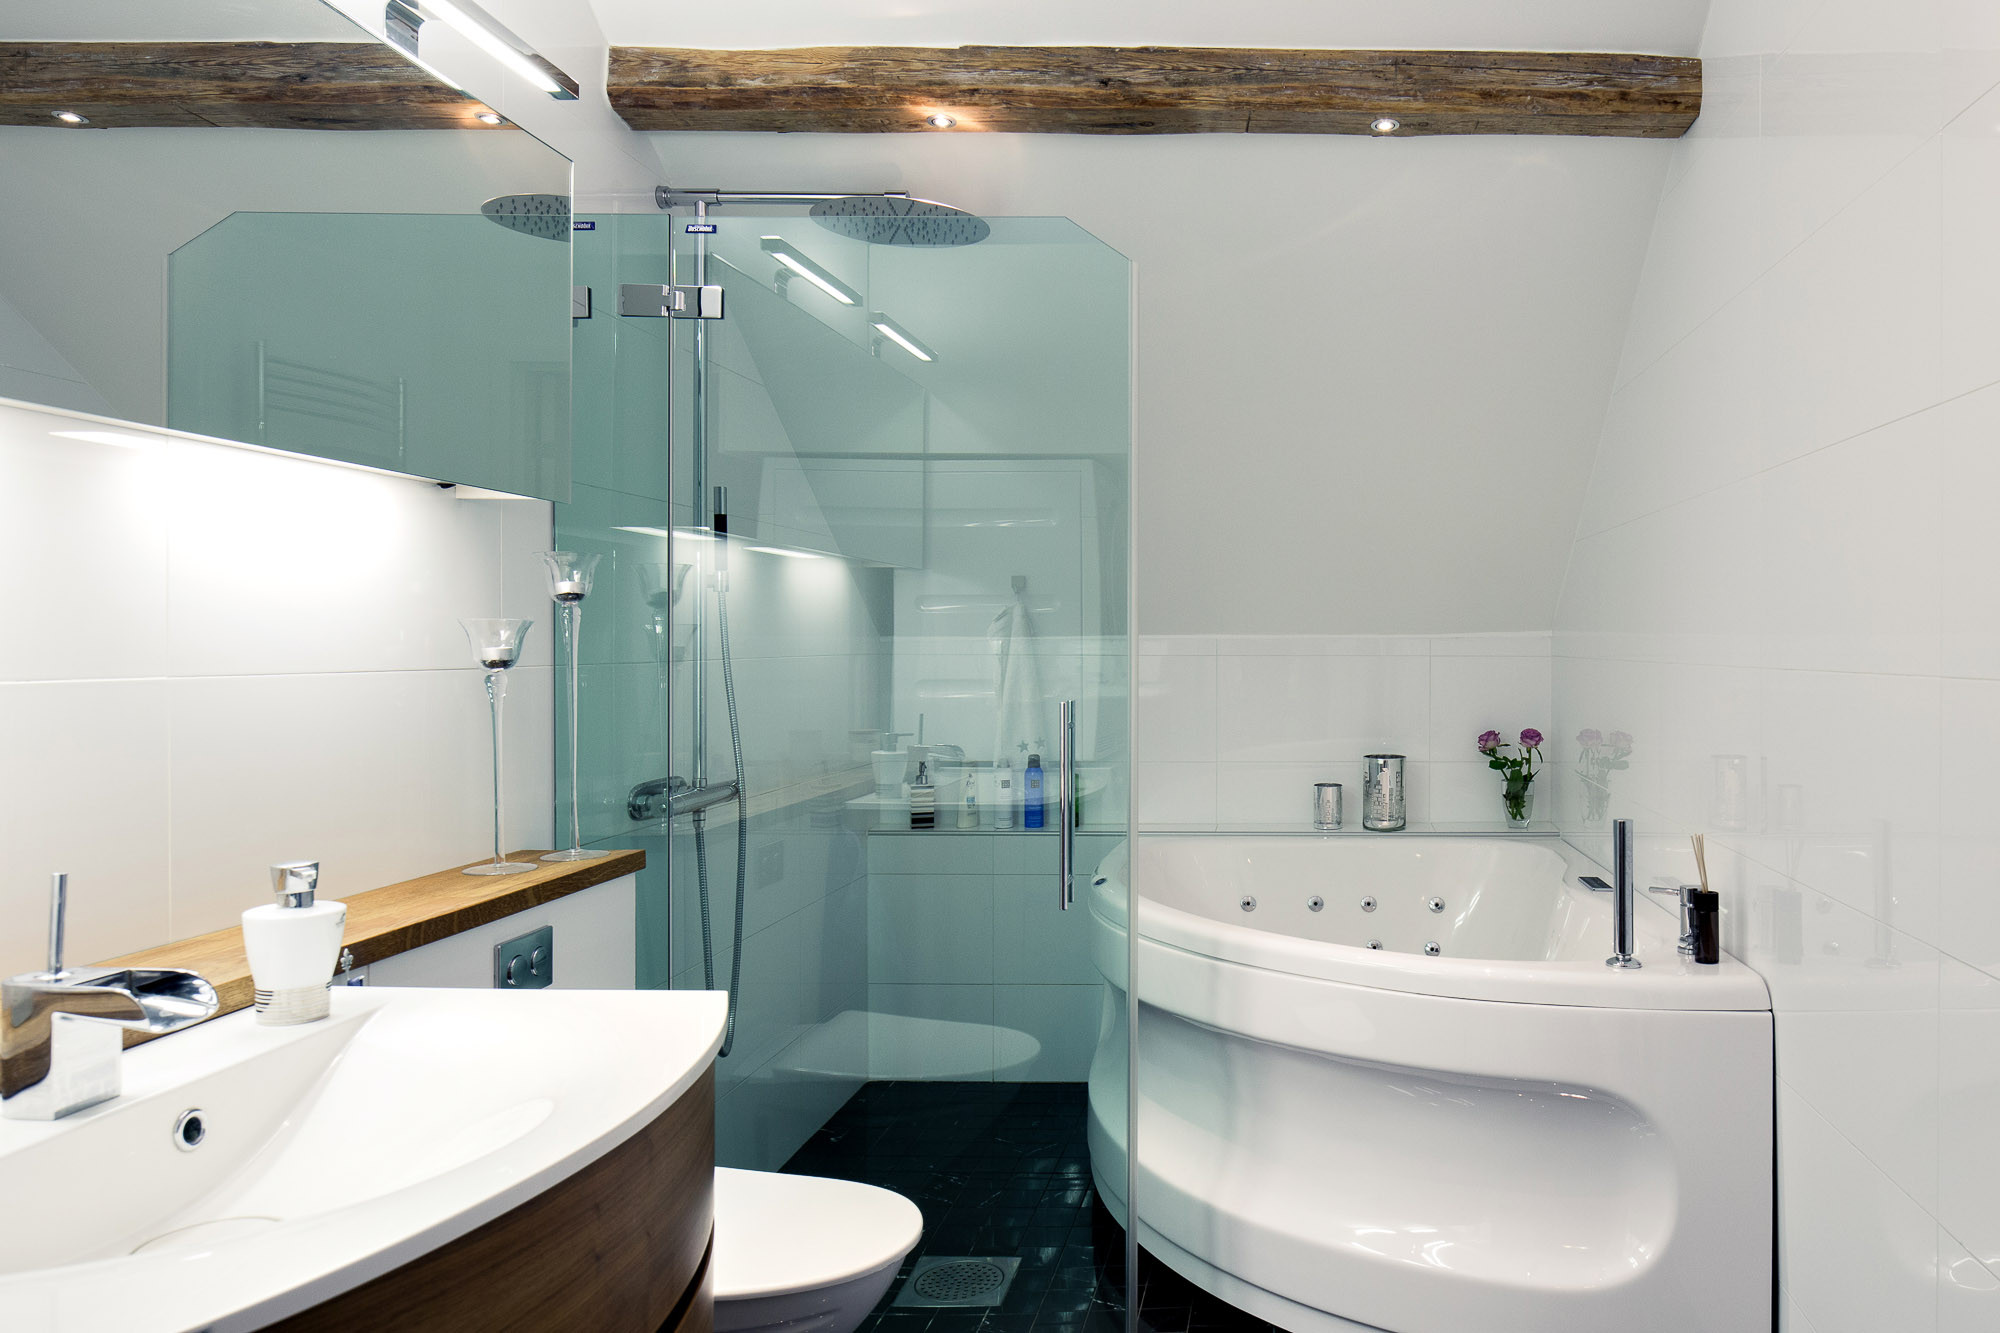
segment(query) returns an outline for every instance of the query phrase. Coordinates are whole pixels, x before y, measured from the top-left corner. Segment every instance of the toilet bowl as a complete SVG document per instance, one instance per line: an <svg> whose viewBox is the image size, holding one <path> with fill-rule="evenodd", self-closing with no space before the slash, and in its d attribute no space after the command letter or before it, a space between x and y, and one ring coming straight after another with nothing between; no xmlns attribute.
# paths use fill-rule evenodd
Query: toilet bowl
<svg viewBox="0 0 2000 1333"><path fill-rule="evenodd" d="M903 1260L922 1235L922 1214L914 1203L892 1191L845 1180L720 1168L715 1171L713 1278L716 1333L749 1333L754 1330L782 1330L786 1333L851 1333L871 1311L894 1280Z"/></svg>

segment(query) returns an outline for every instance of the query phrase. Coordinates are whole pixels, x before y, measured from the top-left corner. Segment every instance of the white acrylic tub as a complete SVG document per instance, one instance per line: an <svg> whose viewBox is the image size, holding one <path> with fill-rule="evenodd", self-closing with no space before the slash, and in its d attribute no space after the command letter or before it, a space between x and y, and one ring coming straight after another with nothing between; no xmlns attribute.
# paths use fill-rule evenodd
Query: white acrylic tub
<svg viewBox="0 0 2000 1333"><path fill-rule="evenodd" d="M1338 835L1143 835L1139 840L1139 1235L1144 1246L1185 1276L1246 1310L1296 1331L1384 1329L1397 1333L1769 1333L1772 1307L1772 1028L1761 978L1732 958L1701 968L1676 954L1677 918L1658 903L1639 907L1637 971L1609 970L1609 900L1573 882L1598 870L1553 839ZM1124 1219L1124 1026L1108 1021L1091 1077L1093 1167L1101 1196ZM1120 1007L1127 982L1123 847L1092 877L1093 951Z"/></svg>

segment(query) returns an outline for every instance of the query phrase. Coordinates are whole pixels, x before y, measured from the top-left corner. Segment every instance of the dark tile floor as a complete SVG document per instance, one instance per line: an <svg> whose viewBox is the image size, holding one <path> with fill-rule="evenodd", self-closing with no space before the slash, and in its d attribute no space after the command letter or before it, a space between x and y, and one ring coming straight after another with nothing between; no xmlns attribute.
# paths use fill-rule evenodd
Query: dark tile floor
<svg viewBox="0 0 2000 1333"><path fill-rule="evenodd" d="M785 1171L857 1180L895 1190L919 1204L926 1230L898 1280L858 1333L1119 1333L1125 1326L1124 1232L1094 1195L1085 1136L1086 1090L1083 1084L876 1082L864 1085L786 1165ZM989 1310L890 1308L912 1266L923 1255L1018 1256L1022 1262L1004 1303ZM1217 1300L1141 1254L1140 1327L1158 1333L1275 1333L1271 1326Z"/></svg>

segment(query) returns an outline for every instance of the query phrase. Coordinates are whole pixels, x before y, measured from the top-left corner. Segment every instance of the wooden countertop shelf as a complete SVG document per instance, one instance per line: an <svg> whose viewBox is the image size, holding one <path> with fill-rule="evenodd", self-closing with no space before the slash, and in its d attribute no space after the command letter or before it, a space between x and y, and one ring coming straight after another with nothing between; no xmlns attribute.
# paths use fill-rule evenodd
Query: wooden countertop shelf
<svg viewBox="0 0 2000 1333"><path fill-rule="evenodd" d="M645 866L645 852L623 849L591 861L539 863L534 871L504 876L469 876L457 867L377 889L352 894L328 896L346 904L348 912L343 941L358 968L638 871ZM239 926L112 958L99 965L111 967L173 967L197 971L215 987L220 1001L218 1015L249 1007L254 1002L254 988ZM509 860L535 861L543 849L513 852ZM149 1039L142 1034L129 1033L127 1046Z"/></svg>

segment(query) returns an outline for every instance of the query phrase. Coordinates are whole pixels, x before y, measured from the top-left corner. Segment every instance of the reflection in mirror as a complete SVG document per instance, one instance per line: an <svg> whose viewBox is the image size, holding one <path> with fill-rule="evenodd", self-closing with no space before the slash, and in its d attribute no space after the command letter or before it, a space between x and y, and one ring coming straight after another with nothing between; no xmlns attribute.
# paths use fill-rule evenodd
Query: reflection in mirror
<svg viewBox="0 0 2000 1333"><path fill-rule="evenodd" d="M0 196L0 396L508 491L559 498L568 495L569 163L562 156L317 0L199 0L166 6L134 0L88 0L57 6L0 0L0 34L10 73L0 92L0 147L9 186Z"/></svg>

